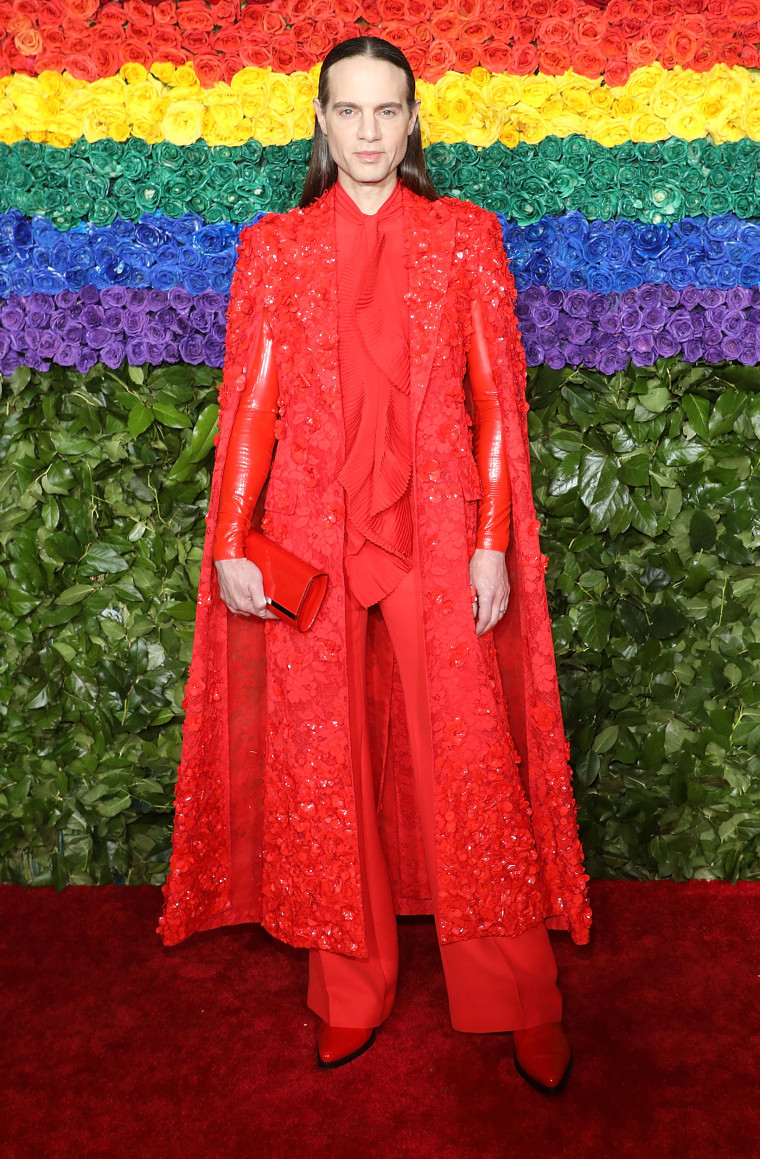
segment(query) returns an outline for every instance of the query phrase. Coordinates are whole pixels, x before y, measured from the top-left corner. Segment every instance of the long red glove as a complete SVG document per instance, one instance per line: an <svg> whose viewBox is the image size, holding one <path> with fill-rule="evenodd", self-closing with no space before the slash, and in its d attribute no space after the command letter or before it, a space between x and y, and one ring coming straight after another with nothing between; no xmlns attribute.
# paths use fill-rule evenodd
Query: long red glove
<svg viewBox="0 0 760 1159"><path fill-rule="evenodd" d="M277 415L278 383L269 317L265 310L247 380L234 421L221 485L220 502L213 552L214 561L244 557L244 544L256 503L269 471L275 438L275 420Z"/></svg>
<svg viewBox="0 0 760 1159"><path fill-rule="evenodd" d="M505 552L509 542L511 507L511 489L501 413L484 326L482 306L478 298L472 300L471 316L474 328L471 346L467 356L468 371L474 407L474 456L483 488L483 496L479 502L476 547Z"/></svg>

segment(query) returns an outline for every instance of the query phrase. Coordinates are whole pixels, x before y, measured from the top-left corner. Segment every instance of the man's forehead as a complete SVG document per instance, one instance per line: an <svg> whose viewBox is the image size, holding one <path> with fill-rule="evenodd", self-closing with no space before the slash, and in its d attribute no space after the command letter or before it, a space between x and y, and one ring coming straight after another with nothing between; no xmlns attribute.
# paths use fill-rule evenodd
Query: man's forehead
<svg viewBox="0 0 760 1159"><path fill-rule="evenodd" d="M406 78L401 69L387 62L364 57L356 57L337 62L330 70L328 78L328 93L330 104L372 105L376 106L402 104L406 99Z"/></svg>

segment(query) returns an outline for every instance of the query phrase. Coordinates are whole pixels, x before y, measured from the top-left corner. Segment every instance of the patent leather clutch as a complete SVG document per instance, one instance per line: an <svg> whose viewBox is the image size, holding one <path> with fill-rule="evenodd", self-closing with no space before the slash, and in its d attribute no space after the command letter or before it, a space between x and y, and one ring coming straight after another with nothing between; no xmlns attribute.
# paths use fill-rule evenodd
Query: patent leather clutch
<svg viewBox="0 0 760 1159"><path fill-rule="evenodd" d="M314 622L326 592L328 576L259 532L251 529L248 534L245 543L245 556L262 571L264 591L269 607L282 619L303 631L308 630Z"/></svg>

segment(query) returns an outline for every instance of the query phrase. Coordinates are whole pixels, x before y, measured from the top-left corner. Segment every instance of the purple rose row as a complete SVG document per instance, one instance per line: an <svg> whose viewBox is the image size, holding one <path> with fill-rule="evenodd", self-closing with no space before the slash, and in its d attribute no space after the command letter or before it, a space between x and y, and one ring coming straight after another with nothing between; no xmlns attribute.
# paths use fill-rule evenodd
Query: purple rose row
<svg viewBox="0 0 760 1159"><path fill-rule="evenodd" d="M658 358L680 355L687 361L738 361L750 366L760 363L760 287L727 289L687 287L677 290L667 285L647 285L619 293L604 294L585 290L552 290L542 286L530 286L518 297L517 314L529 365L547 364L557 370L569 365L584 365L608 374L624 368L630 360L641 366L652 365ZM54 296L37 293L25 297L14 295L0 304L0 373L9 374L18 364L45 371L55 364L86 371L99 361L114 369L126 359L132 365L183 362L221 367L224 360L226 297L209 290L193 296L180 286L167 290L110 287L101 291L87 285L77 292L65 290Z"/></svg>
<svg viewBox="0 0 760 1159"><path fill-rule="evenodd" d="M681 355L688 363L700 360L715 363L728 360L754 365L760 362L760 287L730 289L686 287L678 290L668 285L647 285L617 293L604 294L585 290L552 290L543 286L531 286L518 296L517 315L529 366L546 364L553 368L581 365L609 374L626 368L630 359L637 366L650 366L659 358Z"/></svg>
<svg viewBox="0 0 760 1159"><path fill-rule="evenodd" d="M224 359L227 297L208 289L194 296L180 286L166 290L114 287L99 290L87 285L77 292L65 290L53 296L37 292L25 297L14 295L0 303L0 373L9 374L18 364L45 371L53 364L73 367L84 373L99 361L114 369L125 360L131 365L186 362L220 367Z"/></svg>

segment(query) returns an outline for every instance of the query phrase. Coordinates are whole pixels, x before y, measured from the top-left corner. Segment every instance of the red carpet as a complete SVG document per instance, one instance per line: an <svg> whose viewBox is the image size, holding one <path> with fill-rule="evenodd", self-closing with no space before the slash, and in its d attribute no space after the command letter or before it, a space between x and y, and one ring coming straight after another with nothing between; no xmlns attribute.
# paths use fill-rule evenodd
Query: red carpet
<svg viewBox="0 0 760 1159"><path fill-rule="evenodd" d="M576 1065L565 1093L552 1101L535 1092L515 1074L509 1035L466 1036L450 1030L433 928L428 919L406 919L401 925L401 985L395 1012L368 1053L342 1070L326 1073L315 1068L314 1019L304 1006L306 958L250 925L198 935L167 950L154 932L161 896L155 887L69 887L64 892L0 885L2 932L0 1151L2 1159L56 1159L97 1156L112 1159L284 1159L299 1158L498 1159L756 1159L760 1154L760 1014L760 884L596 882L591 893L596 919L591 946L575 948L565 935L553 935Z"/></svg>

